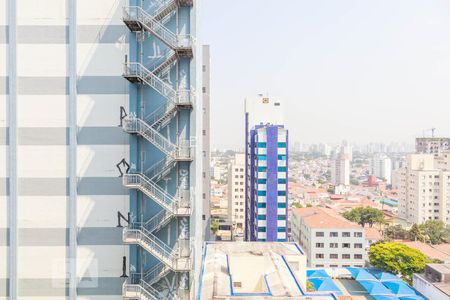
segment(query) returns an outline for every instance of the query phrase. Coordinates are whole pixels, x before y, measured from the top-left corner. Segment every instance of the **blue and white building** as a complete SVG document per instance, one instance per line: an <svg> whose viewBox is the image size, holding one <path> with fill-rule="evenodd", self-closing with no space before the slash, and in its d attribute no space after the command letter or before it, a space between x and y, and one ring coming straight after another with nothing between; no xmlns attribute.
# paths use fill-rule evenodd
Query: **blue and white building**
<svg viewBox="0 0 450 300"><path fill-rule="evenodd" d="M266 97L246 100L246 181L246 230L245 237L247 241L287 241L288 236L288 131L281 123L281 104Z"/></svg>

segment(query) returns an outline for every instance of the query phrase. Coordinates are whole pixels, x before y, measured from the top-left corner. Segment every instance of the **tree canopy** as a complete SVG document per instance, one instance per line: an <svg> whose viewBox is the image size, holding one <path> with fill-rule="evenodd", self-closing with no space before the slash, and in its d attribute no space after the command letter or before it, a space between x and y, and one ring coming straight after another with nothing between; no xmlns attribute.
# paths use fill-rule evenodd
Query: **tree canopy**
<svg viewBox="0 0 450 300"><path fill-rule="evenodd" d="M372 265L381 269L387 272L390 272L396 274L400 274L406 282L411 283L412 281L413 273L420 273L424 271L426 264L430 262L422 252L418 250L398 242L385 242L371 246L369 253L369 258Z"/></svg>
<svg viewBox="0 0 450 300"><path fill-rule="evenodd" d="M363 227L367 224L371 227L376 223L383 223L384 221L384 215L382 211L375 208L369 207L359 207L355 208L350 211L344 213L343 216L347 219L351 221L359 224Z"/></svg>
<svg viewBox="0 0 450 300"><path fill-rule="evenodd" d="M421 232L424 237L424 239L432 243L433 244L437 244L446 243L450 242L450 228L446 227L444 223L444 222L437 220L429 220L424 223L418 226L421 231Z"/></svg>

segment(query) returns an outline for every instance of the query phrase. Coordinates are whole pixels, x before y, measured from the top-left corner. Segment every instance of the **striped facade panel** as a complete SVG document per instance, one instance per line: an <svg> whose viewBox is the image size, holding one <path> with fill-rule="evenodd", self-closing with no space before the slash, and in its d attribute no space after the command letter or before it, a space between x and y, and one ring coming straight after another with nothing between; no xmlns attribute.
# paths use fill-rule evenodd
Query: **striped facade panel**
<svg viewBox="0 0 450 300"><path fill-rule="evenodd" d="M128 82L122 78L124 57L129 52L126 36L127 31L122 21L122 11L125 1L117 0L77 0L77 42L76 51L78 83L77 88L77 124L78 128L77 165L78 190L77 201L77 226L79 231L77 250L77 274L78 280L77 299L92 300L121 299L123 278L121 278L123 257L128 257L128 247L124 246L122 240L122 228L118 228L118 212L126 216L129 210L129 192L122 187L121 172L126 172L129 154L128 137L120 126L121 111L128 111ZM122 226L127 225L122 219Z"/></svg>
<svg viewBox="0 0 450 300"><path fill-rule="evenodd" d="M8 115L8 79L9 73L8 56L9 52L8 37L8 10L7 1L0 1L0 263L0 291L0 300L6 300L9 294L8 289L8 248L9 244L8 213L8 196L9 156L8 137L9 133L8 128L9 124Z"/></svg>
<svg viewBox="0 0 450 300"><path fill-rule="evenodd" d="M123 158L128 159L128 136L119 128L121 109L128 110L128 83L121 77L123 60L128 50L126 29L121 20L121 11L125 1L115 0L16 0L16 42L12 46L17 59L17 72L11 78L8 66L8 56L11 52L8 18L8 1L0 1L0 262L0 282L0 300L10 295L8 267L11 261L8 255L9 238L8 215L11 211L8 205L10 162L8 157L10 134L8 130L10 123L8 96L12 79L18 94L13 98L17 107L15 124L17 143L17 200L16 249L17 271L14 276L17 298L40 300L68 299L68 276L75 265L78 279L76 290L76 299L121 299L122 276L122 258L128 256L128 248L122 245L122 229L117 227L117 212L128 215L128 192L122 186L120 174L125 168L116 166ZM76 218L76 264L69 259L70 245L69 225L72 218ZM72 210L70 204L70 171L76 169L76 209ZM70 7L76 2L76 15L75 26L70 25ZM76 145L70 141L70 125L76 124ZM76 89L71 91L71 69L76 71ZM72 31L76 32L77 44L72 47L69 40ZM71 160L70 149L76 150L76 159ZM71 54L75 54L76 64L71 63ZM71 103L76 103L76 114L71 109ZM75 122L71 123L70 115L77 115Z"/></svg>

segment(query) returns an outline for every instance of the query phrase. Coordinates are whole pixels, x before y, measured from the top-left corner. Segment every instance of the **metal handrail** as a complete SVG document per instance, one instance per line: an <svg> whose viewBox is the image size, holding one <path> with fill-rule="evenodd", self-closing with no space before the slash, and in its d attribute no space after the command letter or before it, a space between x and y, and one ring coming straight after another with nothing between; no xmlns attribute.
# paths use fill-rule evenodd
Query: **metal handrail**
<svg viewBox="0 0 450 300"><path fill-rule="evenodd" d="M165 224L165 222L169 220L174 215L163 209L158 213L154 216L144 223L143 227L149 231L151 232L155 231L156 228Z"/></svg>
<svg viewBox="0 0 450 300"><path fill-rule="evenodd" d="M141 274L135 273L131 273L129 278L125 281L123 285L122 290L123 296L130 292L136 295L139 295L138 298L141 299L140 295L143 294L148 298L153 300L157 300L164 299L164 296L158 291L141 279Z"/></svg>
<svg viewBox="0 0 450 300"><path fill-rule="evenodd" d="M131 223L128 227L123 230L124 240L128 238L132 238L142 243L152 249L155 253L159 254L162 258L166 260L166 263L174 267L175 260L177 259L176 252L150 232L144 228L139 224L135 224Z"/></svg>
<svg viewBox="0 0 450 300"><path fill-rule="evenodd" d="M177 93L172 87L146 68L141 64L137 62L128 62L124 64L124 76L135 76L141 79L148 85L155 89L159 93L166 98L171 101L176 101Z"/></svg>
<svg viewBox="0 0 450 300"><path fill-rule="evenodd" d="M175 198L160 187L148 179L145 175L141 174L123 174L123 182L124 186L130 186L137 185L143 189L145 193L153 198L157 201L164 207L169 210L173 213L175 213L177 208L178 208L178 204Z"/></svg>
<svg viewBox="0 0 450 300"><path fill-rule="evenodd" d="M154 282L156 278L160 278L161 275L171 269L165 265L166 264L160 262L160 263L157 264L152 268L143 274L143 280L150 285Z"/></svg>
<svg viewBox="0 0 450 300"><path fill-rule="evenodd" d="M163 12L166 8L172 5L177 3L177 1L175 0L167 0L169 1L164 1L166 2L159 7L159 8L154 11L153 16L157 16Z"/></svg>
<svg viewBox="0 0 450 300"><path fill-rule="evenodd" d="M138 6L129 6L123 8L123 17L124 21L135 21L140 22L145 29L151 32L159 38L170 47L173 49L182 48L186 48L191 47L192 43L192 39L191 35L182 35L176 34L171 31L161 23L157 21L154 17Z"/></svg>
<svg viewBox="0 0 450 300"><path fill-rule="evenodd" d="M177 153L178 147L167 139L167 138L162 135L156 130L150 126L144 121L141 119L133 117L126 117L123 121L123 129L130 133L137 133L143 136L158 148L162 151L168 155L174 156Z"/></svg>

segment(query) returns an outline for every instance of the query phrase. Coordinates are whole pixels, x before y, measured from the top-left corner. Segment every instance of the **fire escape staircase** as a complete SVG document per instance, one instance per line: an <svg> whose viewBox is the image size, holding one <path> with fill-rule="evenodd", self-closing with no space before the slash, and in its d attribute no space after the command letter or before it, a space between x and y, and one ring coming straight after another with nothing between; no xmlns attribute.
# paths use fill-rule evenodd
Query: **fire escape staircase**
<svg viewBox="0 0 450 300"><path fill-rule="evenodd" d="M163 23L158 20L159 16L150 14L138 6L130 6L124 7L123 14L123 21L131 31L135 32L142 31L146 31L150 32L170 48L174 50L179 57L193 57L192 43L192 39L190 35L182 35L174 33L166 27Z"/></svg>
<svg viewBox="0 0 450 300"><path fill-rule="evenodd" d="M140 83L151 87L168 100L165 103L141 119L131 114L124 121L123 130L131 134L138 134L144 138L165 154L164 158L154 164L143 173L135 174L124 174L123 183L125 187L137 189L152 199L162 207L161 211L144 223L131 223L123 232L123 240L125 244L137 244L155 257L160 262L142 274L131 274L123 286L123 293L124 299L131 299L152 300L165 298L152 285L172 271L177 272L189 272L191 267L191 257L182 255L177 251L179 244L173 248L162 241L154 234L168 224L174 216L187 216L191 214L189 190L179 190L175 196L168 193L158 185L159 181L169 174L178 161L192 161L191 140L178 140L176 145L158 131L168 125L179 108L192 108L193 93L188 90L175 89L160 78L167 74L180 57L192 57L192 38L188 35L177 35L164 26L179 6L193 6L193 0L167 0L151 15L138 6L125 7L123 13L123 21L131 31L148 31L168 46L168 50L157 60L149 70L139 63L126 63L123 77L133 83Z"/></svg>

